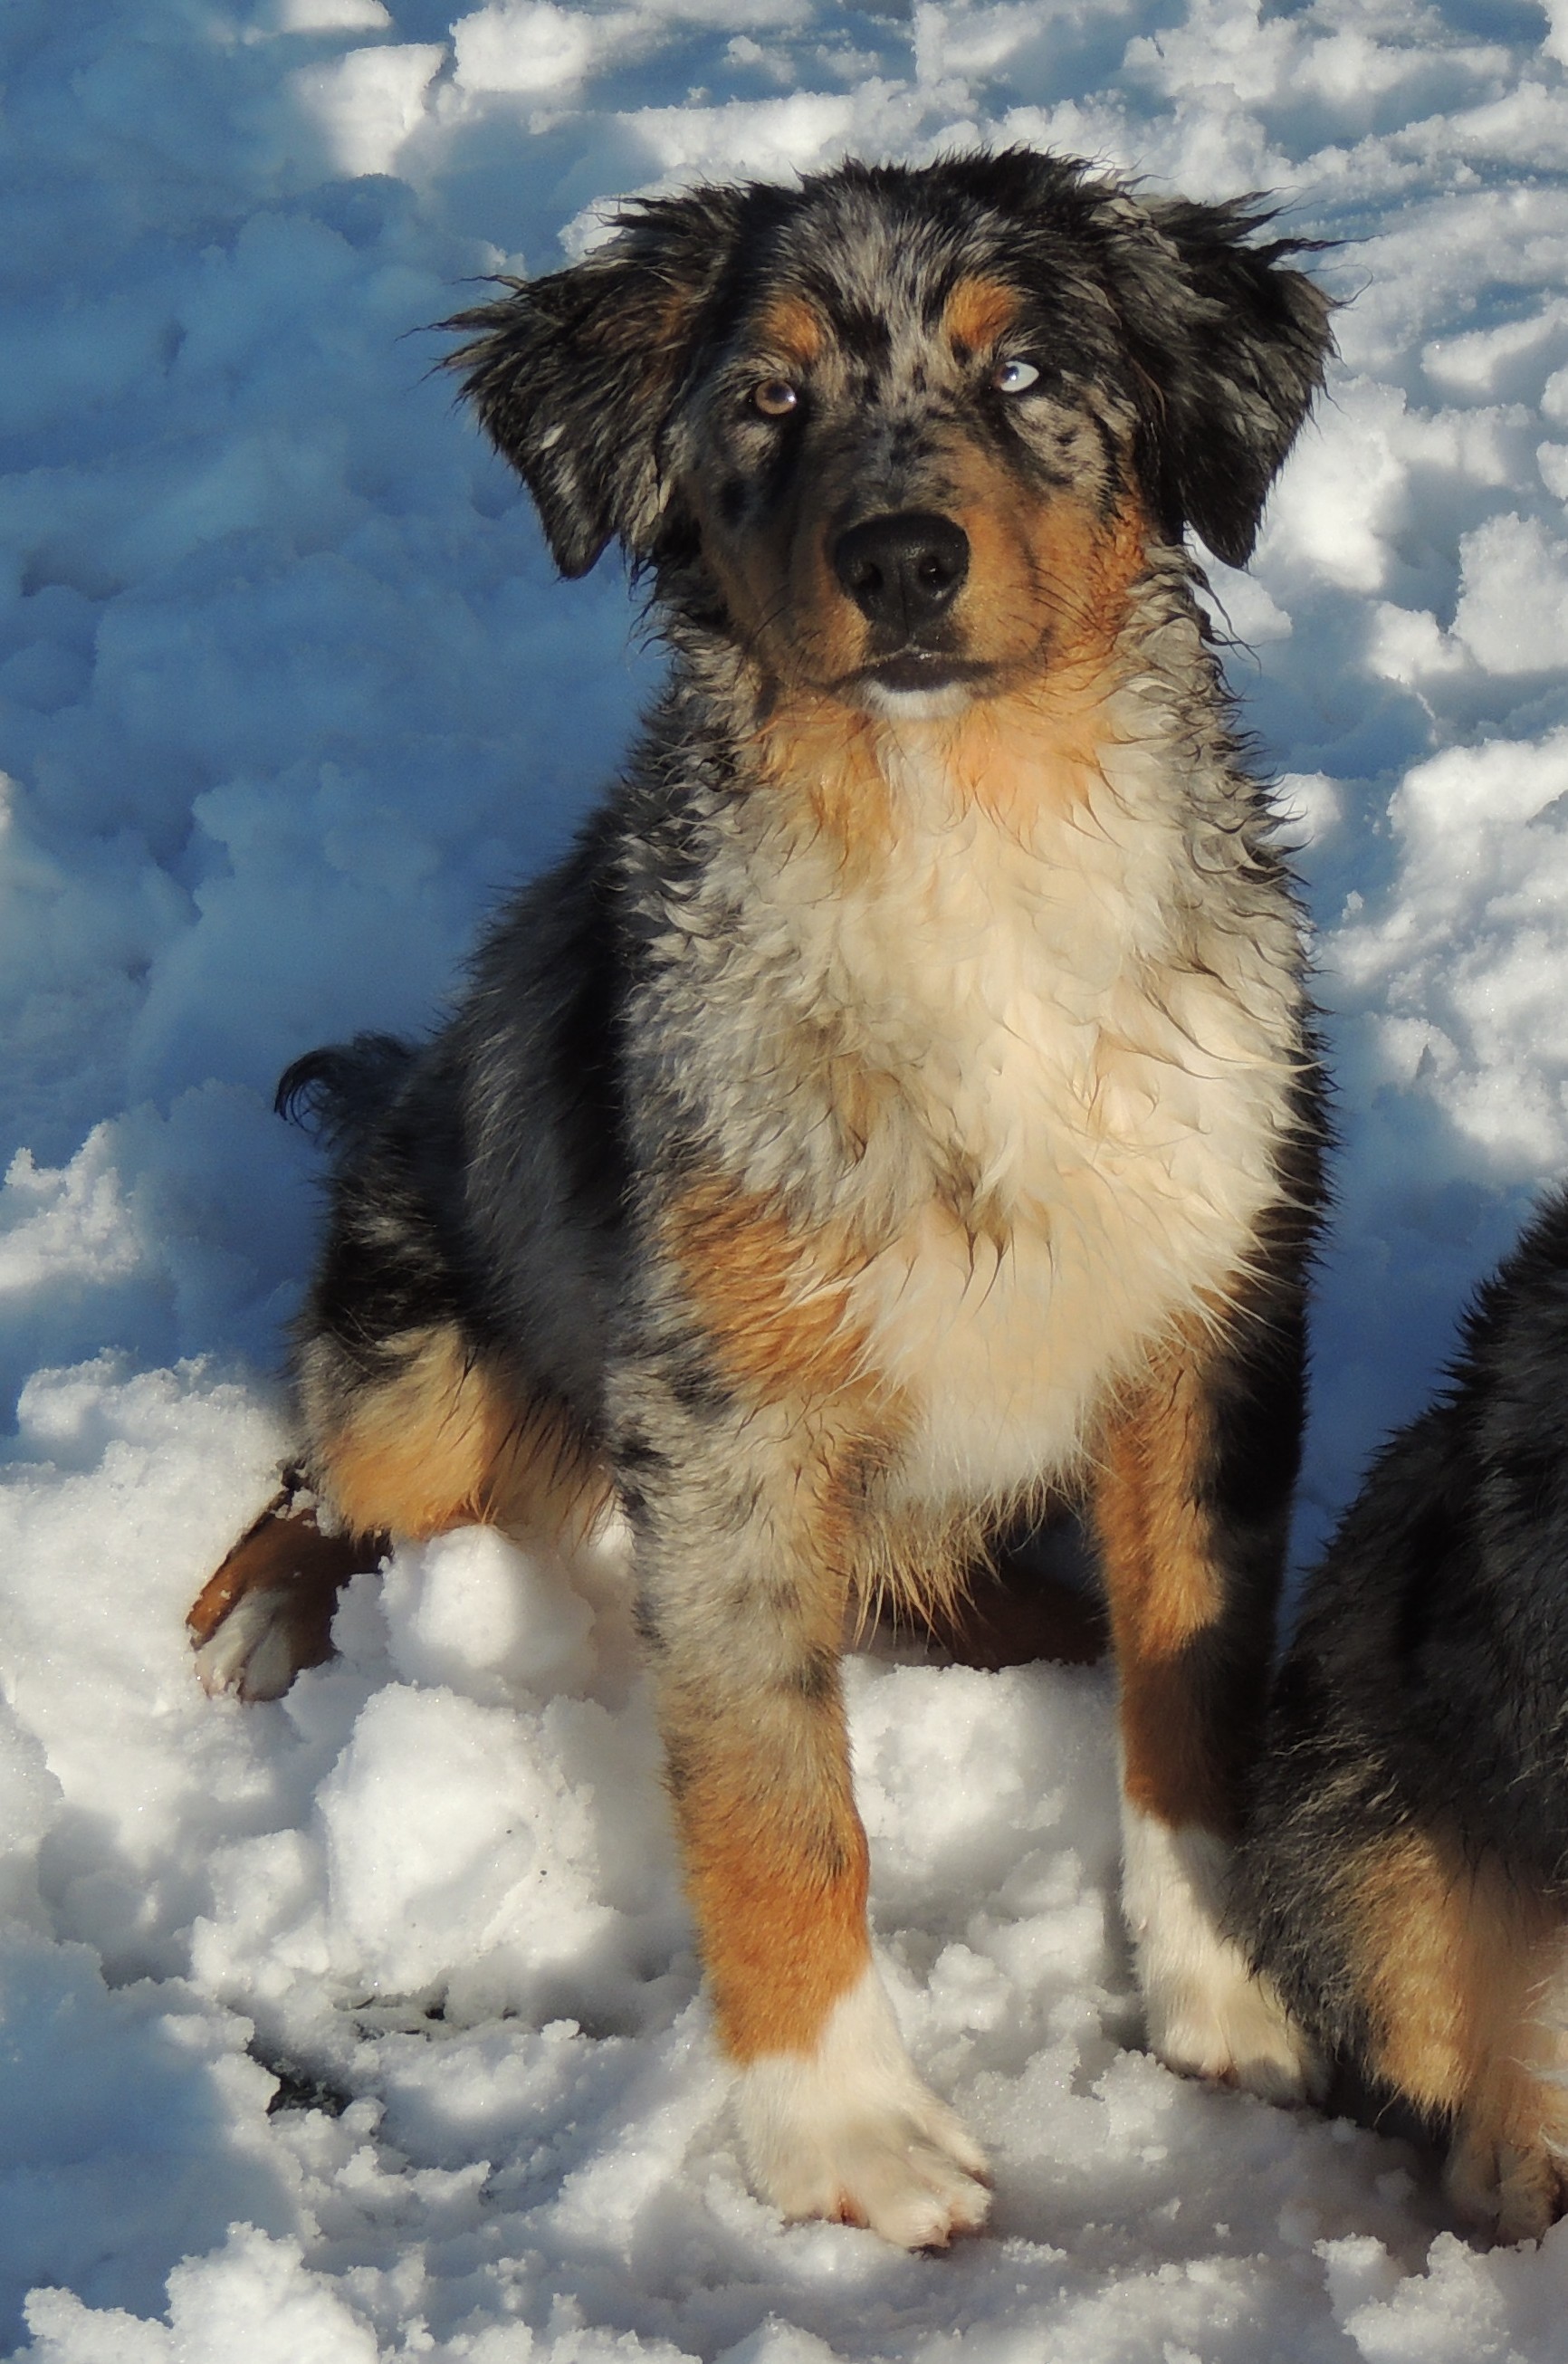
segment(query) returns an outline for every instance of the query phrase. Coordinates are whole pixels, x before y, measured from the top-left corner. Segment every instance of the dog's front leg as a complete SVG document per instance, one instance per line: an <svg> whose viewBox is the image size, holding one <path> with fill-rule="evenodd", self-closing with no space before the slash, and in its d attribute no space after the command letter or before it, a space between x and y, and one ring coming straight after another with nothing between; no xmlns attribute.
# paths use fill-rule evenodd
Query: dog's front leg
<svg viewBox="0 0 1568 2364"><path fill-rule="evenodd" d="M638 1533L642 1613L655 1675L669 1778L720 2043L735 2067L740 2132L755 2188L790 2217L820 2216L866 2225L906 2247L934 2246L981 2225L988 2204L983 2158L952 2113L928 2091L910 2063L871 1952L866 1921L867 1847L852 1793L839 1662L856 1527L851 1449L822 1422L776 1407L705 1415L677 1407L672 1396L645 1409L624 1481Z"/></svg>
<svg viewBox="0 0 1568 2364"><path fill-rule="evenodd" d="M1244 1949L1227 1930L1229 1857L1263 1710L1297 1446L1300 1338L1287 1321L1272 1332L1254 1322L1241 1350L1207 1335L1170 1348L1118 1412L1103 1444L1095 1510L1111 1619L1120 1692L1124 1910L1136 1951L1151 2047L1174 2069L1233 2081L1274 2101L1297 2101L1316 2087L1318 2066L1269 1980L1253 1974Z"/></svg>

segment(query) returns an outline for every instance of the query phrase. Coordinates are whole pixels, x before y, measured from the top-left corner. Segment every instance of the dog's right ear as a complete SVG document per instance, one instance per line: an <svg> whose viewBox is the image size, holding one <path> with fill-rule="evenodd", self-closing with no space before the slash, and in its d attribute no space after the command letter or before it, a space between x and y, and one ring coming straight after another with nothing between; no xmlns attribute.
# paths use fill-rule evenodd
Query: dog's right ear
<svg viewBox="0 0 1568 2364"><path fill-rule="evenodd" d="M443 327L477 332L444 363L464 374L462 384L493 442L529 486L558 567L569 577L586 574L612 539L619 538L635 559L652 556L666 523L670 487L661 465L663 433L701 339L706 316L735 250L743 210L758 193L717 186L672 199L647 199L617 217L617 236L571 269L532 281L505 280L510 291L502 300L454 316Z"/></svg>

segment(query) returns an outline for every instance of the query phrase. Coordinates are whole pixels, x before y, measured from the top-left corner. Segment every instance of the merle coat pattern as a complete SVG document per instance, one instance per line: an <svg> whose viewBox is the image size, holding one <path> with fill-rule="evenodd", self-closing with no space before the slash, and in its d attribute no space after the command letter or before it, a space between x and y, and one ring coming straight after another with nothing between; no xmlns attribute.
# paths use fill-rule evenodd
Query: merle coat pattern
<svg viewBox="0 0 1568 2364"><path fill-rule="evenodd" d="M1449 2186L1462 2211L1510 2239L1540 2234L1568 2197L1568 1193L1549 1201L1469 1313L1447 1389L1384 1449L1309 1585L1299 1629L1281 1670L1244 1857L1240 1915L1271 1974L1322 2042L1450 2133Z"/></svg>
<svg viewBox="0 0 1568 2364"><path fill-rule="evenodd" d="M323 1120L337 1152L328 1238L295 1346L299 1467L198 1603L193 1622L209 1683L273 1690L320 1650L343 1556L477 1517L567 1556L610 1520L627 1521L688 1882L753 2178L786 2213L846 2217L915 2246L979 2225L987 2204L981 2152L910 2066L873 1962L839 1674L846 1627L876 1598L940 1607L1000 1522L1056 1490L1086 1502L1103 1556L1122 1691L1128 1905L1156 2045L1175 2065L1291 2093L1309 2072L1300 2039L1217 1919L1227 1844L1258 1715L1300 1429L1304 1272L1318 1202L1319 1107L1297 910L1195 607L1184 526L1238 564L1323 371L1329 305L1246 208L1147 199L1075 162L1018 151L644 202L588 260L462 316L457 365L484 425L528 484L562 571L580 574L618 540L647 580L673 658L670 680L619 782L568 860L502 916L453 1020L422 1047L370 1040L301 1061L282 1089Z"/></svg>

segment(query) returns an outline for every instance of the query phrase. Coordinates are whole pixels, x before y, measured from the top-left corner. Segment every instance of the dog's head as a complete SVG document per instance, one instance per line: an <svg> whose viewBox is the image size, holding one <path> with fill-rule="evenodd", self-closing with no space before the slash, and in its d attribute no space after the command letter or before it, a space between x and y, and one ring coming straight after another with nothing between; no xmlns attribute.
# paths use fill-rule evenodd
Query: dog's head
<svg viewBox="0 0 1568 2364"><path fill-rule="evenodd" d="M1069 161L1016 151L914 168L846 166L784 188L707 188L632 208L611 241L576 267L528 284L449 325L477 332L452 358L490 435L528 482L562 571L583 574L617 537L680 607L735 641L765 679L886 711L942 711L1108 643L1151 541L1176 541L1188 522L1228 563L1251 554L1268 488L1318 390L1330 344L1328 297L1284 261L1296 243L1249 244L1266 217L1232 206L1142 198Z"/></svg>

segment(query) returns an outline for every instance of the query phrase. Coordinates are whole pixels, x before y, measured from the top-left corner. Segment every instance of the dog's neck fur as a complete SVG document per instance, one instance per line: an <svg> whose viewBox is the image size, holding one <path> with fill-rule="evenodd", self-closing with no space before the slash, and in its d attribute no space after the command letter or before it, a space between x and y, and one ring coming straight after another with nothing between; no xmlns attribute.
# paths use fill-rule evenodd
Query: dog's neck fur
<svg viewBox="0 0 1568 2364"><path fill-rule="evenodd" d="M706 784L682 799L680 886L659 882L661 1032L681 1013L697 1102L728 1113L715 1159L748 1188L784 1200L807 1222L853 1216L868 1245L886 1240L932 1199L976 1231L1009 1232L1074 1158L1114 1165L1120 1146L1182 1139L1234 1099L1240 1131L1230 1165L1262 1203L1287 1108L1300 1009L1298 920L1256 790L1232 760L1224 693L1201 630L1184 554L1161 550L1132 593L1122 630L1097 682L1078 675L1041 694L978 705L955 721L897 722L775 703L740 742L714 750ZM816 1120L778 1124L781 1084Z"/></svg>

